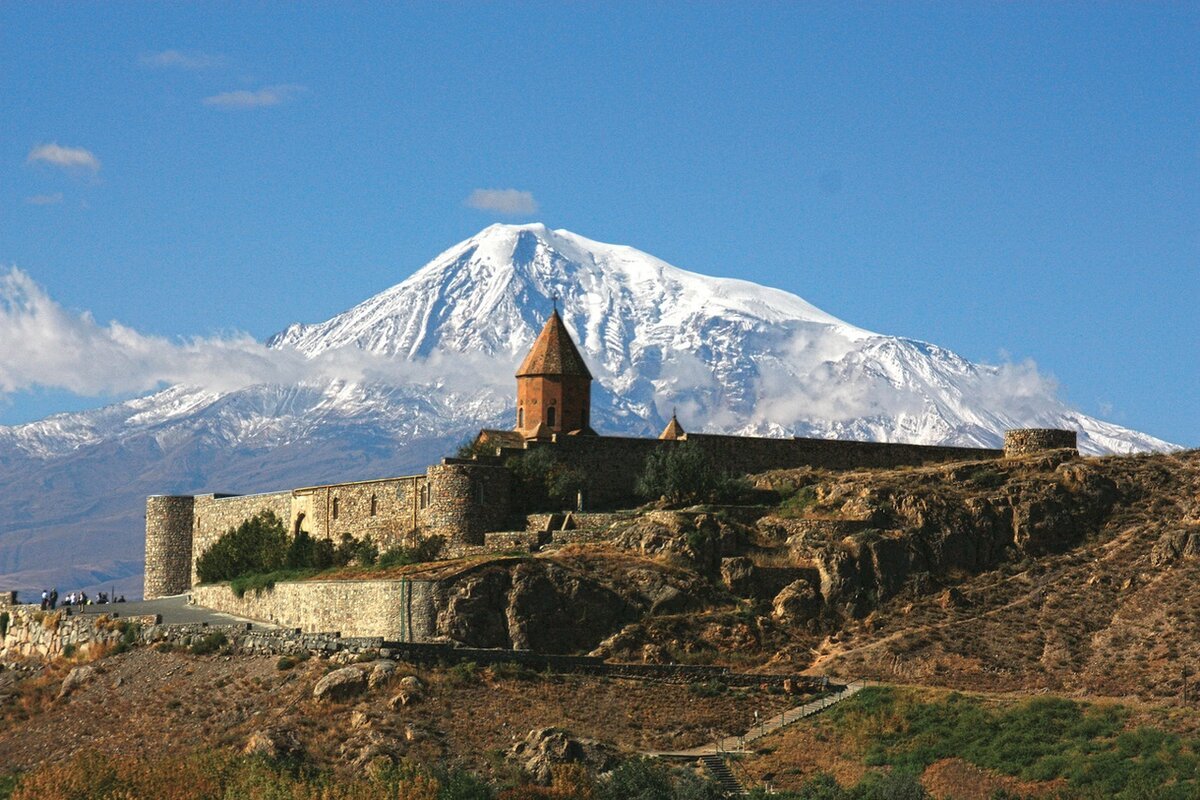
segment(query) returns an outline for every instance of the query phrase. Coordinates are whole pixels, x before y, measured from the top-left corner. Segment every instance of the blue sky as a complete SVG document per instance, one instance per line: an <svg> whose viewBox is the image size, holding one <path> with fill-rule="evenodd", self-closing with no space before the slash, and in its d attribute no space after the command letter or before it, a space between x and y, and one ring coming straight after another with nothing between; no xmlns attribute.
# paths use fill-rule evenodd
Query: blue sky
<svg viewBox="0 0 1200 800"><path fill-rule="evenodd" d="M65 308L162 336L269 335L292 322L323 320L407 276L439 252L494 221L540 220L600 240L629 244L697 272L740 277L795 292L830 313L872 330L929 340L976 360L1033 359L1080 409L1183 444L1200 445L1200 321L1200 6L1132 4L789 4L423 5L5 4L0 5L0 267L18 267ZM0 425L103 404L104 392L43 388L5 368L0 340ZM515 189L499 203L519 213L472 208L466 201L478 189Z"/></svg>

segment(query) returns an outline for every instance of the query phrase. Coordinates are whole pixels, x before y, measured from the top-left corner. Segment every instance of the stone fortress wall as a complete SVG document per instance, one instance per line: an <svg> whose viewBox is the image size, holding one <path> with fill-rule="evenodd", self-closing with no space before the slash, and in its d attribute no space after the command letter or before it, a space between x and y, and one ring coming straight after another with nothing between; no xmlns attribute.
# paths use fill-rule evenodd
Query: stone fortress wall
<svg viewBox="0 0 1200 800"><path fill-rule="evenodd" d="M1077 450L1077 433L1071 430L1051 429L1013 429L1005 432L1004 453L1006 457L1017 457L1049 450L1064 449Z"/></svg>
<svg viewBox="0 0 1200 800"><path fill-rule="evenodd" d="M807 466L830 469L887 468L955 461L988 459L1075 446L1074 432L1039 430L1009 431L1005 450L793 438L777 439L689 433L676 440L623 437L556 435L547 441L526 441L522 447L498 447L495 455L470 459L448 458L419 475L301 488L280 492L241 496L209 494L192 497L153 496L147 500L146 568L145 597L150 598L185 592L197 584L195 561L220 535L257 513L271 510L293 531L303 528L315 537L339 539L343 534L371 538L382 551L397 545L412 546L422 537L441 536L453 549L482 547L487 533L524 529L512 519L513 478L504 461L539 448L551 448L558 461L579 470L587 479L583 501L587 508L613 508L633 500L635 481L650 453L692 442L731 472L742 474Z"/></svg>

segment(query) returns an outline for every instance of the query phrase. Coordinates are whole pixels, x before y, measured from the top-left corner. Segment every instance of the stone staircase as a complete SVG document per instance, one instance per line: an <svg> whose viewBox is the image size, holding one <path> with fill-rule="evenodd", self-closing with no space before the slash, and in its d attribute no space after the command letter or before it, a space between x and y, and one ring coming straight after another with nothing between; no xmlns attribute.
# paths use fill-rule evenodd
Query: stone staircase
<svg viewBox="0 0 1200 800"><path fill-rule="evenodd" d="M750 753L749 745L786 726L807 718L855 695L865 687L865 681L850 681L840 691L787 710L758 724L741 736L731 736L703 746L683 751L646 753L652 756L665 758L699 760L704 764L705 770L721 787L728 796L742 796L748 793L731 769L729 758Z"/></svg>
<svg viewBox="0 0 1200 800"><path fill-rule="evenodd" d="M714 754L712 755L705 755L700 758L709 777L718 784L725 795L730 797L746 795L746 791L734 774L724 756Z"/></svg>

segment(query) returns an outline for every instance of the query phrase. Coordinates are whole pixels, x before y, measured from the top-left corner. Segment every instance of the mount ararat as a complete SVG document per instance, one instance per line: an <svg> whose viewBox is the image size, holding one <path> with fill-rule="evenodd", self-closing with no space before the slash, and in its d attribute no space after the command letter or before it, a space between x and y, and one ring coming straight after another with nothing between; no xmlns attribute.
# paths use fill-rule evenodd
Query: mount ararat
<svg viewBox="0 0 1200 800"><path fill-rule="evenodd" d="M799 436L995 447L1010 427L1062 427L1078 430L1081 450L1094 454L1174 449L1170 443L1084 415L1057 399L1053 384L1030 365L981 365L932 344L874 333L834 318L794 295L739 280L712 278L681 270L636 249L595 242L567 231L529 225L494 225L446 251L399 284L320 324L294 324L265 343L270 352L314 367L296 381L255 383L230 390L177 385L120 404L0 429L0 589L110 587L131 596L140 593L144 497L150 494L257 491L403 474L425 467L484 427L512 427L515 368L540 329L554 299L595 375L591 425L603 434L657 435L675 408L685 429L772 436Z"/></svg>

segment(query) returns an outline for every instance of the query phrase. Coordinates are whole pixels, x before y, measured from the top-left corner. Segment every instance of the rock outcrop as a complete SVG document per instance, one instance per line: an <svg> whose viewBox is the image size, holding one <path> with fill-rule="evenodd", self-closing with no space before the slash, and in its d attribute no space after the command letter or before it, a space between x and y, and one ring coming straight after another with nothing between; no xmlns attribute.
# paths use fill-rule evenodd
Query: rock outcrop
<svg viewBox="0 0 1200 800"><path fill-rule="evenodd" d="M336 701L348 699L364 692L368 686L368 674L358 667L351 666L334 670L321 678L314 687L313 695L315 699Z"/></svg>
<svg viewBox="0 0 1200 800"><path fill-rule="evenodd" d="M519 766L537 783L547 785L552 781L554 767L561 764L575 763L584 765L593 773L606 772L618 764L615 749L594 740L573 737L568 731L552 727L531 730L524 740L513 746L508 753L508 758Z"/></svg>

